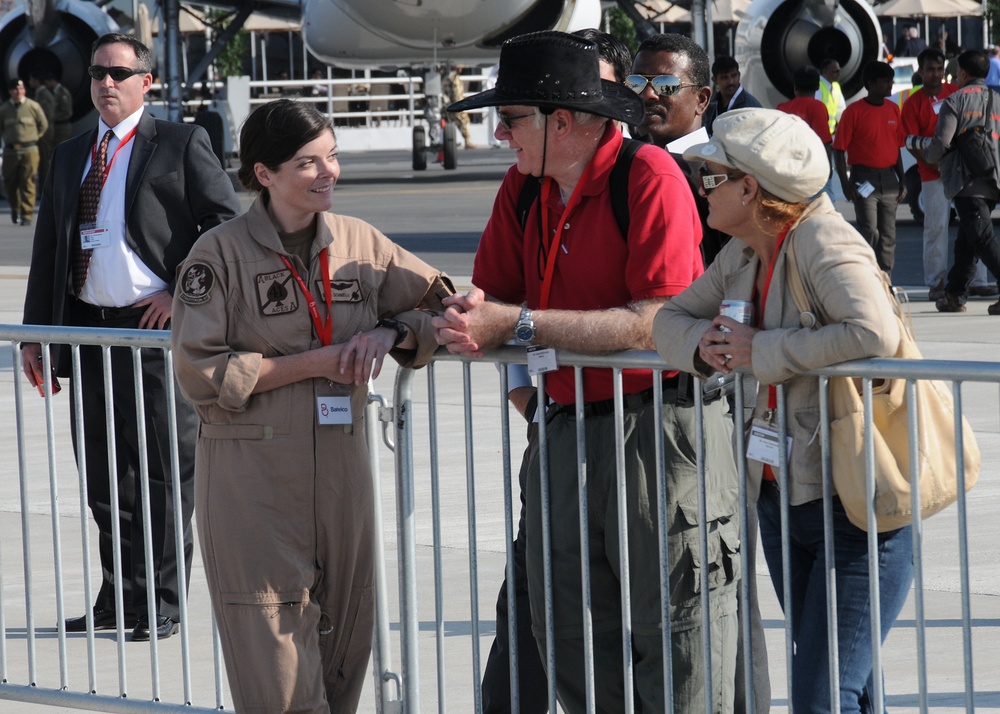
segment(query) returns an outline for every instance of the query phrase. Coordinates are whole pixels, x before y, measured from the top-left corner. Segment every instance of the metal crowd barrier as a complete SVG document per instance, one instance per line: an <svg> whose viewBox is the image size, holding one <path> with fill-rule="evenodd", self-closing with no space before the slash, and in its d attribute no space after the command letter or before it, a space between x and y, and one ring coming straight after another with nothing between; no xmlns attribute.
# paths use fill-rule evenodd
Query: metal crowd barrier
<svg viewBox="0 0 1000 714"><path fill-rule="evenodd" d="M0 391L0 416L6 423L0 431L6 463L0 470L4 485L0 510L0 700L106 712L209 712L227 709L225 670L196 537L189 594L180 586L180 630L178 636L160 642L153 636L148 643L132 643L121 618L114 630L67 635L63 621L91 610L101 576L94 543L96 530L88 505L83 459L76 463L70 435L70 419L82 426L80 346L101 346L106 390L111 391L111 348L130 350L138 412L142 413L143 395L140 353L152 350L165 352L167 390L175 390L168 331L0 325L0 342L9 342L10 350L0 350L0 364L7 368L11 389ZM384 551L379 536L376 553L378 627L373 659L377 674L371 696L379 712L390 712L399 700L398 676L391 672ZM53 396L51 379L46 380L43 399L29 386L21 371L21 343L41 343L44 374L52 374L51 344L69 345L73 375L62 395ZM378 460L380 420L390 417L380 397L369 395L367 435L376 495L376 522L382 520ZM149 514L148 471L143 458L136 501ZM170 400L167 417L172 447L171 464L177 464L176 416ZM114 522L116 582L121 583L121 553L117 518ZM149 529L145 529L143 546L148 564L152 551ZM21 577L15 577L14 556L19 542L21 553ZM73 536L63 527L74 519L79 520L79 535ZM118 481L112 478L112 503L118 503ZM145 443L145 421L139 420L139 443ZM179 564L178 583L186 580L183 559ZM180 503L175 499L174 521L181 522ZM176 465L172 477L175 492L180 490ZM182 535L174 533L178 552L183 552ZM76 409L71 413L69 390L73 389ZM122 602L122 591L118 583L116 600ZM108 434L114 434L108 412Z"/></svg>
<svg viewBox="0 0 1000 714"><path fill-rule="evenodd" d="M368 440L375 483L377 518L387 543L377 553L377 615L372 687L361 708L381 712L482 711L482 662L494 636L490 614L504 570L511 571L517 495L511 480L511 461L524 445L508 418L506 374L498 379L493 363L524 363L524 351L506 347L475 361L440 353L425 371L398 370L391 408L376 398L370 402ZM69 636L56 624L91 607L99 573L91 564L93 526L68 434L70 399L36 396L20 373L20 342L43 343L46 373L51 368L47 345L74 344L74 390L79 388L79 345L101 345L107 372L111 347L130 349L137 365L139 350L166 350L169 365L169 334L149 331L0 326L0 341L7 341L12 398L0 391L0 412L9 422L0 432L7 460L0 519L0 700L111 712L205 712L228 708L224 669L196 544L190 596L182 600L181 635L161 642L128 643L126 629ZM916 655L914 666L885 672L888 694L906 693L902 703L925 712L948 692L968 710L1000 704L997 643L1000 615L974 617L970 579L970 534L988 533L995 516L980 507L971 511L964 495L956 506L913 529L916 570L912 617L904 613L885 646L897 664L902 630ZM870 380L890 376L951 382L961 415L963 386L1000 384L1000 363L870 360L818 370L816 378L850 374ZM791 629L780 617L768 622L773 706L790 708L780 691L790 686ZM618 375L616 417L621 425L621 368L665 368L653 352L631 352L599 356L560 353L560 363L578 368L612 366ZM976 493L995 498L996 398L988 410L968 414L983 446L984 463ZM957 562L957 606L944 617L925 617L926 578ZM960 631L958 680L942 684L933 667L941 664L944 635ZM957 532L959 551L954 559L925 562L926 532L942 533ZM396 482L379 482L379 461L388 451L379 444L379 427L391 431L396 460ZM741 540L746 543L745 462L740 459ZM623 629L627 642L630 632L628 598L623 599ZM80 537L66 535L62 526L78 517ZM591 693L600 680L591 663L586 675ZM739 414L745 397L738 381L734 404ZM663 490L658 495L660 524L666 524ZM400 672L393 671L392 649L399 648ZM557 711L553 686L546 693L550 710ZM623 651L624 671L631 673L631 651ZM14 563L19 539L22 562L20 578ZM669 674L669 630L665 628L664 650ZM882 646L873 647L874 662L884 662ZM737 451L743 454L742 431L736 430ZM662 410L662 391L655 396L653 409ZM927 643L927 627L935 627L931 649ZM748 667L735 674L750 684ZM718 708L708 695L704 712ZM388 513L395 509L395 533ZM749 583L739 584L745 600ZM621 708L634 712L631 700ZM510 621L516 618L511 597Z"/></svg>
<svg viewBox="0 0 1000 714"><path fill-rule="evenodd" d="M399 370L394 396L397 443L397 488L401 654L405 711L482 711L482 658L492 642L490 619L480 614L493 608L495 588L507 574L509 622L518 617L513 595L513 531L517 522L516 493L511 485L512 457L522 445L508 421L506 372L500 370L498 391L495 374L488 389L479 389L490 373L473 378L473 372L488 363L525 363L524 350L501 348L476 361L439 353L426 370L426 388L419 372ZM921 710L962 701L967 711L1000 703L998 681L1000 613L984 613L982 602L974 619L970 602L969 535L977 526L985 532L980 545L997 552L988 535L992 514L980 507L973 526L964 492L953 507L913 528L915 577L910 599L884 647L876 638L872 650L875 671L883 670L884 651L890 651L893 668L884 671L889 703ZM1000 363L880 359L854 362L813 372L823 385L830 376L858 376L870 388L872 380L892 376L911 380L933 379L951 383L959 417L963 414L962 385L976 383L976 389L1000 384ZM766 620L773 706L790 708L792 625L781 618ZM621 370L627 368L665 369L656 353L635 351L601 356L559 353L559 365L576 367L578 397L583 367L613 367L616 381L615 418L622 424ZM977 492L989 501L997 496L996 461L996 397L989 412L969 415L977 429L984 459ZM925 616L926 574L946 569L958 562L957 607L952 602L946 618ZM627 687L621 711L637 711L631 696L633 654L626 643L622 654ZM941 533L957 533L958 551L950 562L936 555ZM948 634L955 640L960 631L961 646L949 652L958 669L938 677ZM746 543L746 458L739 459L742 542ZM588 650L585 675L590 696L587 711L594 711L593 692L602 685ZM754 712L750 656L736 676L743 679L747 693L746 712ZM517 692L517 652L512 623L510 648L511 692ZM628 595L622 594L622 639L628 644L631 633ZM830 513L830 451L824 448L825 509ZM706 547L703 465L700 472L701 546ZM669 627L663 628L665 683L670 688ZM787 489L782 499L783 553L787 573ZM872 711L883 713L882 680L876 676ZM619 494L625 488L620 442L606 446L617 451ZM783 390L779 389L779 432L788 433ZM552 595L546 588L547 642L552 642ZM934 562L924 562L926 529L933 531ZM735 413L742 413L745 397L742 382L736 381ZM709 685L702 712L720 711ZM547 695L549 711L557 712L555 687L550 678ZM828 600L837 572L830 559L826 577ZM839 711L838 685L833 676L830 711ZM742 455L746 447L742 430L735 430L735 450ZM591 611L584 611L585 637L592 644ZM663 489L657 494L660 523L666 525ZM622 590L628 593L627 562L622 562ZM838 655L833 637L829 654L835 670ZM578 440L583 432L583 411L577 410ZM698 419L703 417L700 391L695 390ZM703 614L707 589L707 573L702 573ZM825 520L827 549L833 529L829 518ZM659 389L652 408L660 412L663 396ZM748 598L747 578L739 584L743 601ZM661 559L665 559L665 529L661 527ZM741 549L742 573L747 571L747 551ZM757 574L766 575L766 564L758 557ZM934 627L934 640L928 649L927 628ZM589 583L589 567L582 568L581 582ZM899 666L916 652L913 667ZM828 626L835 627L835 613L827 612ZM541 498L544 515L546 495L529 494L527 498ZM707 661L709 628L703 628ZM551 648L541 656L552 667ZM872 572L878 570L875 556L869 555ZM511 711L521 710L515 693ZM870 588L877 603L878 581ZM662 613L670 606L661 596ZM541 537L548 542L548 523ZM975 662L980 682L972 675ZM457 556L465 551L468 563ZM453 619L460 613L468 622Z"/></svg>

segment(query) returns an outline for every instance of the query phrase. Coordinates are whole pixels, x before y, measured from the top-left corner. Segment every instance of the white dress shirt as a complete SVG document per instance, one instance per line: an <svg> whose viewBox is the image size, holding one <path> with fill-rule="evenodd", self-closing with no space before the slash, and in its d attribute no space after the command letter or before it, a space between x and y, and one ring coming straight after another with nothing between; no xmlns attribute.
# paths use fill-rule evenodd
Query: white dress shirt
<svg viewBox="0 0 1000 714"><path fill-rule="evenodd" d="M147 267L126 241L125 201L127 173L135 138L122 145L121 141L137 126L145 108L141 108L112 128L114 134L109 143L107 157L110 166L101 195L97 216L97 226L108 230L108 245L94 249L87 278L79 298L88 303L104 307L122 307L131 305L157 292L167 289L167 284ZM97 139L98 144L109 129L103 120L99 120ZM81 179L81 186L89 170L94 153L92 150Z"/></svg>

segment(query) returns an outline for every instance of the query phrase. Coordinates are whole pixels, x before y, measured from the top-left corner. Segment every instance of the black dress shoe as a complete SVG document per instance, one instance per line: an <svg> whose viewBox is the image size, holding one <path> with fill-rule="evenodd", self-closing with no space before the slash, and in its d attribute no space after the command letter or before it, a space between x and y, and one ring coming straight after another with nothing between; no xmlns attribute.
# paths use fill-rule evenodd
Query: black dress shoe
<svg viewBox="0 0 1000 714"><path fill-rule="evenodd" d="M107 610L95 608L93 612L94 631L115 629L116 625L116 614L114 610ZM75 617L65 620L65 629L67 633L86 632L86 616ZM124 614L124 627L129 628L134 627L137 621L136 617L130 613Z"/></svg>
<svg viewBox="0 0 1000 714"><path fill-rule="evenodd" d="M179 629L178 623L169 617L165 616L156 616L156 631L157 639L165 639L177 633ZM150 638L150 629L148 617L144 615L139 617L138 621L131 635L131 641L148 641Z"/></svg>
<svg viewBox="0 0 1000 714"><path fill-rule="evenodd" d="M12 222L15 224L19 224L20 222L19 216L16 212L12 212L11 216L12 218Z"/></svg>

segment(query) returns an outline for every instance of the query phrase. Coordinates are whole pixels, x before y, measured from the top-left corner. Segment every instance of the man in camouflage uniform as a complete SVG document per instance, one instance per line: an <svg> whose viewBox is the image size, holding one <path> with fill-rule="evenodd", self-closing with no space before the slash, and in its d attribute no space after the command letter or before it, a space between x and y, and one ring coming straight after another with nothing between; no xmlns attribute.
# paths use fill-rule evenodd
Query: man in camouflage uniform
<svg viewBox="0 0 1000 714"><path fill-rule="evenodd" d="M33 100L27 98L25 86L21 79L13 78L9 83L10 100L0 105L0 134L4 144L2 173L6 191L11 208L13 223L30 226L33 218L36 192L35 176L39 165L39 140L48 128L48 122L41 106Z"/></svg>

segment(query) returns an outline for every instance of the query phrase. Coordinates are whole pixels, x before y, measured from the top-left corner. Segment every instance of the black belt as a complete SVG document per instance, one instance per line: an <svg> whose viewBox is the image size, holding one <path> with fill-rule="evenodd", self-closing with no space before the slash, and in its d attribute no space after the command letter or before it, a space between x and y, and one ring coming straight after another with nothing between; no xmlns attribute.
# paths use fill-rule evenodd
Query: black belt
<svg viewBox="0 0 1000 714"><path fill-rule="evenodd" d="M37 141L30 141L32 142L14 143L16 142L7 143L6 148L13 150L17 150L21 149L30 148L37 146Z"/></svg>
<svg viewBox="0 0 1000 714"><path fill-rule="evenodd" d="M78 300L76 303L76 308L81 315L93 321L111 321L140 316L146 312L148 306L139 306L107 307L97 306Z"/></svg>
<svg viewBox="0 0 1000 714"><path fill-rule="evenodd" d="M623 406L625 410L648 406L654 403L654 389L651 387L640 392L623 395ZM611 399L585 403L583 411L585 418L614 415L614 398ZM663 404L678 404L681 396L678 389L678 374L671 377L663 379ZM574 419L576 414L576 404L562 405L554 404L548 415L549 419L561 413L563 413Z"/></svg>

